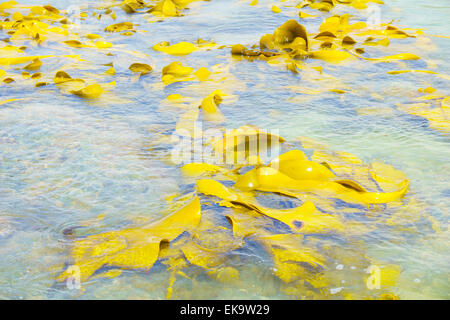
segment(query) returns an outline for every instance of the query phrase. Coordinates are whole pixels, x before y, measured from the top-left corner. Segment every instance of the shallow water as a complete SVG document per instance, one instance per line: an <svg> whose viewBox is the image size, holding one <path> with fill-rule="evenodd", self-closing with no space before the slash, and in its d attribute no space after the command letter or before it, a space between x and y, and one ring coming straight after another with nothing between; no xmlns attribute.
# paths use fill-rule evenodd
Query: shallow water
<svg viewBox="0 0 450 320"><path fill-rule="evenodd" d="M55 276L67 262L65 230L82 225L102 214L106 216L99 222L93 222L82 234L93 234L109 230L117 230L133 221L159 217L161 211L167 208L166 198L174 194L193 191L192 181L183 180L177 167L169 164L164 157L171 145L158 143L161 131L172 133L181 110L161 104L167 95L178 93L198 99L221 86L213 84L208 89L180 82L161 88L160 68L175 60L196 68L230 63L230 71L237 80L225 85L239 100L220 106L228 129L250 124L269 130L276 129L289 142L302 135L329 145L331 149L352 153L367 163L377 160L392 165L406 174L411 183L406 199L416 199L424 205L409 210L424 210L440 223L440 232L434 232L428 220L417 221L414 232L390 232L384 226L364 237L365 252L337 252L329 271L342 284L330 286L328 292L322 291L313 298L343 298L332 293L343 289L366 292L362 275L366 266L358 265L359 254L366 254L378 261L401 266L402 272L395 286L389 290L403 299L449 299L448 221L450 201L450 143L448 134L429 128L427 120L395 109L395 103L408 103L418 88L432 86L448 96L449 81L430 74L413 74L387 75L386 71L402 69L427 69L427 60L434 63L436 73L450 75L448 56L450 39L433 37L428 45L418 47L413 39L392 39L389 54L408 52L418 54L423 60L405 61L406 67L397 68L387 63L368 65L358 60L338 67L318 60L313 65L324 67L323 71L340 79L351 90L343 96L333 92L310 95L295 93L286 86L301 85L305 73L294 74L284 69L271 66L265 62L233 59L227 49L195 52L187 56L175 57L151 50L152 46L162 41L194 41L199 38L210 39L221 45L256 44L263 33L270 33L288 19L295 18L299 9L280 7L284 10L276 15L269 9L275 1L261 1L258 7L249 6L247 1L212 0L193 4L183 17L170 18L158 23L148 23L139 15L128 15L117 9L118 21L129 21L139 24L139 32L131 37L112 35L107 40L146 54L155 71L137 81L130 81L128 66L135 59L122 53L113 58L93 52L82 57L97 64L77 72L82 76L105 71L99 65L113 61L116 68L114 96L105 101L89 102L72 95L64 95L54 88L46 87L39 90L21 84L0 86L0 99L25 98L23 102L0 106L0 298L11 299L66 298L124 298L165 299L170 275L158 262L149 272L128 269L115 279L93 279L83 285L83 290L70 290L56 283ZM203 272L194 279L178 277L174 287L174 298L277 299L290 298L280 287L280 280L273 276L270 257L256 244L250 243L230 255L228 264L240 271L239 283L222 283L211 279ZM427 35L448 35L450 2L402 1L387 0L385 6L379 6L382 23L396 19L398 27L423 28ZM100 33L112 20L104 19L80 25L94 33ZM302 21L308 32L316 32L326 13L318 13L319 17ZM30 0L22 4L50 4L60 9L66 8L65 1L44 1ZM82 1L75 3L92 11L99 1ZM59 61L57 66L43 65L41 73L52 72L66 62ZM45 47L30 48L30 54L45 54ZM362 115L357 111L366 108L377 109L374 114ZM337 7L333 13L342 14L350 9ZM327 243L339 246L339 239L330 238ZM361 12L349 10L362 20ZM222 210L216 206L207 210Z"/></svg>

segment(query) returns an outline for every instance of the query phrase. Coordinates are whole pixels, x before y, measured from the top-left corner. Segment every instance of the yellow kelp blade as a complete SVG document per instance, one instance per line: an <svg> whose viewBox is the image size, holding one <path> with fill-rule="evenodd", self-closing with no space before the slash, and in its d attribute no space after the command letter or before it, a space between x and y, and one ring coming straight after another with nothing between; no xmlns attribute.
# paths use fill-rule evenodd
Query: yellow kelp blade
<svg viewBox="0 0 450 320"><path fill-rule="evenodd" d="M223 170L222 168L212 164L204 163L188 163L181 168L182 173L187 176L196 177L201 176L207 174L214 174L219 172Z"/></svg>
<svg viewBox="0 0 450 320"><path fill-rule="evenodd" d="M163 76L166 75L172 75L177 77L186 76L193 72L194 69L190 67L186 67L182 65L180 61L175 61L164 67L163 66L162 72Z"/></svg>
<svg viewBox="0 0 450 320"><path fill-rule="evenodd" d="M197 188L198 192L207 195L215 196L221 199L229 201L239 201L239 198L238 194L228 188L219 182L214 180L208 179L202 179L197 181Z"/></svg>
<svg viewBox="0 0 450 320"><path fill-rule="evenodd" d="M188 77L194 70L193 68L184 66L179 61L175 61L164 67L163 66L162 73L162 81L164 85L168 85L175 82L181 81L185 81L194 80L193 78L189 77Z"/></svg>
<svg viewBox="0 0 450 320"><path fill-rule="evenodd" d="M152 67L147 64L143 63L134 63L129 66L129 70L130 70L133 72L139 73L142 75L144 75L149 73L152 71Z"/></svg>
<svg viewBox="0 0 450 320"><path fill-rule="evenodd" d="M195 70L194 74L200 81L206 81L211 75L211 73L207 68L203 67L201 68L199 68L196 72Z"/></svg>
<svg viewBox="0 0 450 320"><path fill-rule="evenodd" d="M156 51L164 52L171 55L187 55L197 50L196 46L194 44L187 42L181 42L171 45L170 46L168 42L162 42L157 44L152 48Z"/></svg>
<svg viewBox="0 0 450 320"><path fill-rule="evenodd" d="M69 74L64 71L58 71L55 75L53 81L54 79L54 83L57 84L62 83L67 81L72 80L72 78Z"/></svg>
<svg viewBox="0 0 450 320"><path fill-rule="evenodd" d="M271 9L272 11L272 12L276 13L280 13L282 11L278 6L274 5L273 5Z"/></svg>
<svg viewBox="0 0 450 320"><path fill-rule="evenodd" d="M39 70L42 65L42 61L38 58L34 60L32 60L34 61L24 67L24 69L32 71Z"/></svg>
<svg viewBox="0 0 450 320"><path fill-rule="evenodd" d="M221 103L222 99L219 95L214 94L207 97L203 99L199 108L202 110L204 119L208 121L220 122L225 121L225 117L219 109L218 106Z"/></svg>
<svg viewBox="0 0 450 320"><path fill-rule="evenodd" d="M309 52L308 54L310 58L323 60L327 62L335 63L339 63L344 61L348 59L352 59L355 57L349 53L345 51L335 50L319 50L317 51Z"/></svg>
<svg viewBox="0 0 450 320"><path fill-rule="evenodd" d="M288 209L275 209L259 206L255 206L259 211L265 215L282 222L289 226L294 231L304 234L320 234L334 232L343 232L345 228L344 224L337 218L329 214L324 214L317 210L312 202L309 201L296 208Z"/></svg>
<svg viewBox="0 0 450 320"><path fill-rule="evenodd" d="M26 98L12 98L14 99L9 99L0 101L0 106L11 102L23 100Z"/></svg>
<svg viewBox="0 0 450 320"><path fill-rule="evenodd" d="M385 191L397 189L403 182L406 178L406 174L401 171L396 169L392 166L379 162L372 162L370 165L370 174L373 179L377 182L381 189Z"/></svg>
<svg viewBox="0 0 450 320"><path fill-rule="evenodd" d="M254 126L247 125L239 128L227 131L223 138L215 139L212 143L212 147L217 154L225 156L231 156L231 160L235 160L235 153L240 151L249 153L253 156L256 156L260 152L266 152L267 148L283 143L285 139L277 135L262 130Z"/></svg>
<svg viewBox="0 0 450 320"><path fill-rule="evenodd" d="M305 28L295 20L293 19L287 21L282 25L275 30L273 34L266 34L261 37L260 42L260 50L269 49L274 49L281 50L285 48L289 48L293 50L300 50L307 51L309 47L308 36Z"/></svg>
<svg viewBox="0 0 450 320"><path fill-rule="evenodd" d="M72 91L72 93L83 98L88 99L94 99L99 97L103 92L104 91L102 87L98 84L91 84L79 90Z"/></svg>
<svg viewBox="0 0 450 320"><path fill-rule="evenodd" d="M418 60L421 58L420 57L414 54L406 53L402 53L404 54L399 54L387 56L380 58L364 58L363 56L363 59L376 62L385 62L385 63L402 60Z"/></svg>
<svg viewBox="0 0 450 320"><path fill-rule="evenodd" d="M428 70L395 70L393 71L388 71L387 74L395 74L412 73L422 73L437 74L436 72Z"/></svg>
<svg viewBox="0 0 450 320"><path fill-rule="evenodd" d="M239 204L245 207L256 211L261 214L282 222L289 226L294 231L305 233L317 233L340 232L344 230L344 226L337 218L327 214L323 214L318 211L312 202L309 201L296 208L288 209L278 209L268 208L261 205L250 195L242 193L238 193L226 187L219 182L209 179L197 180L197 188L199 193L215 196L221 199L228 201L233 204Z"/></svg>
<svg viewBox="0 0 450 320"><path fill-rule="evenodd" d="M302 245L302 239L300 235L294 236L287 234L279 234L256 237L257 241L262 244L266 251L272 258L274 262L274 266L275 274L283 281L288 283L298 279L302 279L309 280L314 277L314 269L319 268L324 266L326 261L324 257L319 253L307 247ZM305 264L309 265L309 268L305 266Z"/></svg>
<svg viewBox="0 0 450 320"><path fill-rule="evenodd" d="M43 55L41 56L28 56L9 58L0 58L0 65L9 65L20 64L32 61L39 59L50 58L71 58L81 60L80 55Z"/></svg>
<svg viewBox="0 0 450 320"><path fill-rule="evenodd" d="M117 32L128 31L133 29L133 23L129 22L122 22L120 23L114 24L106 27L105 30L105 31L110 32Z"/></svg>
<svg viewBox="0 0 450 320"><path fill-rule="evenodd" d="M298 150L292 150L281 155L277 158L272 161L268 166L277 169L281 172L294 179L299 180L327 180L335 176L328 168L321 164L308 160L302 151Z"/></svg>
<svg viewBox="0 0 450 320"><path fill-rule="evenodd" d="M308 180L295 180L275 169L268 167L262 167L251 170L239 178L235 185L236 188L247 190L257 190L271 192L276 192L291 196L295 196L305 192L310 192L321 196L338 198L346 202L369 205L369 204L386 203L400 199L407 192L409 185L409 181L405 180L399 191L391 192L368 192L357 190L348 185L332 181Z"/></svg>
<svg viewBox="0 0 450 320"><path fill-rule="evenodd" d="M71 252L71 256L74 261L73 265L79 268L81 281L86 281L96 271L103 266L114 266L127 269L141 268L150 269L158 258L160 245L161 241L171 241L184 232L192 232L200 222L201 214L201 208L199 199L196 195L189 203L178 211L170 215L159 220L140 227L134 227L116 231L107 232L91 236L75 241ZM58 281L63 281L72 275L70 268L58 276Z"/></svg>

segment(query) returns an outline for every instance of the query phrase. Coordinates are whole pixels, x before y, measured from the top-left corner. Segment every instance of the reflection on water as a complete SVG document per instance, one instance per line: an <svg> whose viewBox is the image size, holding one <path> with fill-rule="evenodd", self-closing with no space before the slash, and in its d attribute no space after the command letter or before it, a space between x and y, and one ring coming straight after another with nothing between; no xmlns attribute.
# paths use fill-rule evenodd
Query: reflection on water
<svg viewBox="0 0 450 320"><path fill-rule="evenodd" d="M427 35L446 35L449 5L423 2L391 1L380 7L381 22L400 19L396 26L404 28L423 28L427 37L391 39L389 48L373 47L372 55L377 57L406 52L419 55L421 60L374 64L359 60L337 65L318 60L308 62L308 66L322 68L322 76L309 69L294 73L281 66L264 61L232 58L228 47L199 50L184 56L171 56L151 49L160 41L193 42L200 38L224 45L242 44L249 47L258 43L262 34L270 34L288 19L298 19L297 2L259 1L258 6L249 6L250 1L214 1L193 3L183 16L148 22L145 14L127 14L117 6L114 10L118 18L87 19L81 22L82 32L104 34L103 29L112 23L131 21L138 31L131 36L108 34L104 39L118 46L111 56L104 51L57 46L52 40L40 47L23 41L29 55L82 53L84 61L55 59L40 68L44 81L52 82L55 71L64 69L74 78L92 79L103 84L115 80L116 85L103 94L100 100L87 101L63 92L51 85L35 89L34 82L18 80L22 69L0 66L18 79L12 84L0 85L0 101L16 98L24 99L0 106L0 298L131 298L158 299L167 297L169 286L173 289L171 298L180 299L229 298L255 299L268 298L380 298L381 294L398 296L403 299L448 298L448 210L450 202L448 133L433 129L426 118L402 111L396 104L406 104L423 95L417 89L431 87L438 89L434 94L448 95L448 79L425 73L386 74L389 70L432 70L443 75L450 74L446 53L450 47L450 39ZM206 247L205 261L183 265L173 282L176 260L156 262L150 270L124 270L120 276L108 278L95 276L85 282L82 290L69 290L55 279L70 262L68 252L72 244L71 235L82 237L143 225L181 207L195 187L195 179L180 175L180 169L169 161L172 148L171 136L180 118L190 108L216 89L227 92L219 109L226 118L225 127L234 129L249 123L267 129L276 129L287 141L284 151L301 148L309 157L317 156L317 144L309 148L300 137L308 137L328 146L325 150L344 151L357 156L365 164L382 162L402 171L411 182L409 191L400 204L366 206L316 199L323 213L338 214L346 218L345 233L314 235L303 238L248 238L244 244L235 242L228 215L236 219L248 216L248 209L221 206L202 194L202 223L193 241L180 234L173 245L184 248L184 257ZM160 70L174 60L196 69L205 67L212 71L211 82L185 81L163 86ZM283 264L282 252L296 252L300 246L314 257L324 257L320 272L310 266ZM368 269L371 265L386 267L396 283L380 291L367 288ZM276 194L258 192L256 198L263 207L287 209L299 206L305 202ZM258 227L268 233L292 233L285 225L277 220L254 216L246 229ZM304 10L318 17L300 20L309 32L315 34L328 12ZM153 72L140 78L132 75L127 68L133 62L146 62L154 68ZM367 19L361 11L347 6L335 6L333 14L352 13L359 21ZM91 15L100 4L96 1L84 1L80 6ZM172 103L165 98L172 94L181 94L185 100ZM112 61L117 72L113 77L103 74ZM56 0L49 4L65 10L65 2ZM364 185L353 164L351 176ZM277 14L269 10L275 2L283 11ZM29 0L22 4L48 4L37 0ZM1 38L7 37L6 30L0 30ZM105 6L120 1L102 1ZM206 128L220 125L207 123ZM344 90L343 94L328 89Z"/></svg>

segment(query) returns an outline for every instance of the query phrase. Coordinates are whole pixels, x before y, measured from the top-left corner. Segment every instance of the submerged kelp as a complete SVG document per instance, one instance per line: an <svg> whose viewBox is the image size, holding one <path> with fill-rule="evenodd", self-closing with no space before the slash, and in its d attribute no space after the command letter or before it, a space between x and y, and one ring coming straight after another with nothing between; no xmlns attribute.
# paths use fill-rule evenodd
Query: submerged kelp
<svg viewBox="0 0 450 320"><path fill-rule="evenodd" d="M389 217L393 217L409 202L403 199L409 184L404 174L391 166L376 162L366 165L355 156L347 153L336 153L322 149L316 149L311 157L316 161L312 161L300 150L292 150L282 154L265 166L260 164L245 173L240 173L245 166L230 167L201 163L186 164L181 168L184 173L196 179L196 191L221 206L228 208L224 211L209 210L200 217L200 204L198 198L178 212L168 216L163 220L138 227L89 236L75 241L71 250L74 265L80 268L81 280L86 281L98 270L105 267L148 269L159 259L173 275L167 298L174 294L172 289L177 274L187 278L193 266L202 267L213 280L238 282L239 271L232 266L222 267L236 251L245 249L248 241L256 241L274 261L274 274L283 282L282 289L289 296L310 297L328 296L327 289L330 285L339 285L327 271L335 257L328 247L334 240L359 254L359 265L367 268L376 262L365 254L363 245L353 242L374 232L373 223L383 220L382 216L389 212ZM373 298L394 297L389 290L394 286L401 270L398 266L386 264L381 268L379 281L382 290L373 294L342 291L342 297L361 298ZM303 204L289 209L284 209L264 206L259 199L264 195L254 191L283 195L288 203L295 197ZM237 132L251 138L257 131L251 132L248 128ZM390 219L388 226L403 229L404 223L398 224ZM234 185L231 189L219 182L225 176L225 182L234 181ZM428 219L428 215L419 213L413 219ZM63 273L58 280L65 280L71 273ZM216 208L213 204L204 201L202 206ZM183 237L176 239L182 232L189 232ZM277 141L286 142L283 138L277 136ZM225 217L227 223L217 223ZM186 215L198 218L186 219ZM305 143L302 148L311 148ZM362 278L361 283L370 281ZM355 207L351 203L363 205ZM322 238L323 234L332 238Z"/></svg>
<svg viewBox="0 0 450 320"><path fill-rule="evenodd" d="M422 30L402 27L396 22L368 23L357 13L380 1L284 1L280 2L240 1L235 4L239 9L250 5L253 15L270 14L281 18L270 30L264 23L252 28L251 42L217 41L217 28L190 36L178 30L188 16L195 16L201 7L214 6L216 1L169 0L141 1L105 1L81 8L74 14L56 6L29 6L10 1L0 4L1 32L0 82L7 95L0 102L2 110L17 109L43 96L77 106L67 125L74 129L55 145L67 151L54 159L39 148L37 156L54 161L49 167L27 162L25 196L55 200L56 207L70 210L71 219L52 231L59 243L51 249L49 289L63 291L77 276L83 288L76 293L88 296L100 285L114 290L121 286L140 290L143 295L155 292L159 298L212 298L223 292L234 297L285 297L307 299L395 299L404 297L399 289L406 268L394 259L377 255L377 243L414 243L423 234L445 241L445 232L434 215L435 208L421 197L422 185L411 183L415 177L400 170L407 162L390 166L392 158L379 160L362 158L299 135L286 105L297 111L326 104L331 115L353 107L353 101L383 103L385 108L358 106L351 112L379 121L387 116L402 119L409 115L426 118L432 135L440 136L448 133L448 75L435 71L435 62L427 59L425 48L432 49L430 38ZM79 137L78 127L83 128L82 116L99 111L92 106L102 106L100 118L89 118L94 130L82 139L93 141L100 136L96 149L84 156L100 155L86 166L71 158L73 150L85 148L69 139ZM376 79L380 74L392 78L428 76L414 87L398 93L383 86L377 90L367 87L361 75ZM130 126L144 132L137 138L130 134L131 129L120 121L114 137L107 139L100 133L111 120L123 117L129 108L139 110L130 119ZM46 180L49 170L68 159L74 163L70 170L77 177ZM15 220L7 218L0 229L0 240L14 234ZM288 137L267 129L288 124L296 132ZM266 100L244 103L257 90L267 91ZM115 176L127 181L105 197ZM156 31L167 22L169 38L161 40ZM174 154L188 145L195 147L175 160ZM120 213L113 219L106 204L111 202ZM83 187L89 175L103 182ZM298 122L314 131L308 116ZM402 95L395 104L384 101L395 94ZM86 173L82 170L90 165L97 169ZM211 130L216 134L203 138L206 131ZM263 118L281 121L259 123ZM281 153L270 153L280 144ZM152 121L141 120L150 113ZM272 104L280 110L266 110ZM271 65L280 72L271 74ZM129 190L138 195L129 199ZM350 136L345 127L338 130Z"/></svg>

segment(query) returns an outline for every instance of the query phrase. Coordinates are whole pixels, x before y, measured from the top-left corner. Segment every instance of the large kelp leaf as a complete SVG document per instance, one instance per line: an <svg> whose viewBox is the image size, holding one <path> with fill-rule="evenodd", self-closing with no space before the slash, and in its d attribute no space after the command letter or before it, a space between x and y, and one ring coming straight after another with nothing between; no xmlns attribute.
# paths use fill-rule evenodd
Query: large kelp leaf
<svg viewBox="0 0 450 320"><path fill-rule="evenodd" d="M117 231L112 231L90 236L74 241L71 256L74 260L73 264L80 268L80 281L85 281L97 270L103 266L111 266L128 269L142 268L146 269L150 269L158 258L160 245L162 241L172 241L179 235L184 232L192 232L196 228L200 221L201 214L200 201L196 195L188 204L178 211L168 216L140 227L133 227ZM70 271L67 270L58 277L58 281L63 281L70 276Z"/></svg>
<svg viewBox="0 0 450 320"><path fill-rule="evenodd" d="M405 180L399 190L394 192L369 192L356 189L351 185L337 181L305 180L296 180L271 167L262 167L253 169L239 178L235 185L235 187L245 190L256 190L281 193L291 196L298 196L300 193L309 192L327 197L334 197L350 203L370 204L387 203L402 198L407 191L409 186L409 181Z"/></svg>

